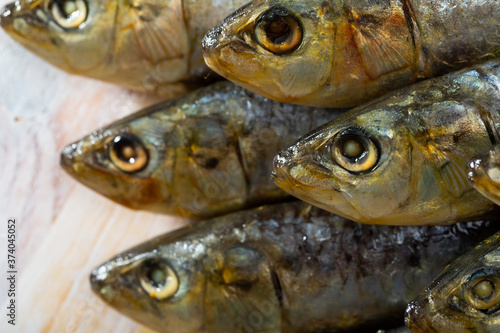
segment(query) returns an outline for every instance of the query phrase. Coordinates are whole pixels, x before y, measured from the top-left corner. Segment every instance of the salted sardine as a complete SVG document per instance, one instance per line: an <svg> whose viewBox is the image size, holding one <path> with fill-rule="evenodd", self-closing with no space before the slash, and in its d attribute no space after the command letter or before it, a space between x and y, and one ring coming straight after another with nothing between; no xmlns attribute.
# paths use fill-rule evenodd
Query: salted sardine
<svg viewBox="0 0 500 333"><path fill-rule="evenodd" d="M408 302L450 262L490 232L488 222L465 223L449 226L415 227L371 226L352 222L301 202L289 202L226 215L161 236L126 251L93 270L90 279L94 291L107 303L124 314L160 332L190 333L201 332L251 332L256 333L301 332L374 332L378 329L403 325L403 315Z"/></svg>
<svg viewBox="0 0 500 333"><path fill-rule="evenodd" d="M468 163L475 155L486 152L497 141L500 131L500 69L499 60L495 60L441 77L427 80L396 91L351 110L307 135L275 158L274 179L279 186L298 198L355 221L372 224L441 224L473 219L498 207L478 193L467 181Z"/></svg>
<svg viewBox="0 0 500 333"><path fill-rule="evenodd" d="M66 171L77 180L111 199L128 207L195 218L212 216L230 211L284 199L286 194L273 183L271 176L273 157L280 149L284 149L305 133L339 115L341 110L316 109L279 103L257 95L226 81L199 90L183 97L158 104L97 130L80 140L64 148L61 155L61 164Z"/></svg>

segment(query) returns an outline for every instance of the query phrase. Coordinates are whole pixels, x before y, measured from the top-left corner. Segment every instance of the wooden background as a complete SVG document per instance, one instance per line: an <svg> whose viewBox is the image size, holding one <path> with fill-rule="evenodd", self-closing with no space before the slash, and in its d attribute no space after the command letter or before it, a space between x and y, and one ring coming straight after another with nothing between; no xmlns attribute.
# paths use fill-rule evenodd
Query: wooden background
<svg viewBox="0 0 500 333"><path fill-rule="evenodd" d="M94 130L156 101L156 98L90 79L69 75L47 64L14 42L0 29L0 285L0 332L151 332L105 305L91 292L88 277L92 269L116 254L150 238L180 226L183 222L167 216L134 211L120 206L81 185L64 173L59 165L59 153L63 147ZM11 216L17 219L16 267L18 271L16 294L16 327L7 324L7 264L7 221ZM0 0L1 7L10 1Z"/></svg>

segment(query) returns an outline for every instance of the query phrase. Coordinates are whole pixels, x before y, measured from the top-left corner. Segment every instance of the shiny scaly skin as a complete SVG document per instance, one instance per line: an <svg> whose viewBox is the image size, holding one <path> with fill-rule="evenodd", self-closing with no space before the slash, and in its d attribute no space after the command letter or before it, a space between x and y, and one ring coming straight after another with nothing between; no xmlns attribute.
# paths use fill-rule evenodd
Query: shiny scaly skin
<svg viewBox="0 0 500 333"><path fill-rule="evenodd" d="M329 123L311 132L287 150L280 152L275 158L273 176L279 186L294 196L334 213L359 222L371 224L399 224L416 225L452 223L476 218L482 214L491 212L496 206L477 192L467 181L468 163L475 155L485 152L495 143L500 132L500 67L498 59L438 78L430 79L396 91L351 110ZM379 159L372 169L356 174L348 171L340 166L333 156L331 148L335 136L349 129L354 129L378 144Z"/></svg>
<svg viewBox="0 0 500 333"><path fill-rule="evenodd" d="M208 217L243 208L285 199L286 193L278 188L271 179L272 163L275 154L292 143L305 133L339 115L341 110L314 109L308 107L282 104L257 95L226 81L217 83L180 98L155 105L95 131L88 136L66 147L61 154L61 164L68 173L80 182L119 203L134 209L141 209L170 214L178 214L185 217ZM143 170L133 173L122 172L110 159L109 150L114 138L125 133L134 134L144 143L149 155L149 162Z"/></svg>
<svg viewBox="0 0 500 333"><path fill-rule="evenodd" d="M208 33L203 40L204 57L209 67L221 75L246 88L270 98L283 102L328 107L353 107L390 91L421 79L437 76L488 59L500 56L500 2L495 0L448 0L444 1L426 0L395 0L373 1L367 0L345 1L304 0L300 1L280 0L258 0L241 8ZM253 32L261 14L272 8L284 8L299 20L303 28L303 39L297 49L285 54L274 54L261 45Z"/></svg>
<svg viewBox="0 0 500 333"><path fill-rule="evenodd" d="M203 60L201 48L201 39L206 32L235 9L245 4L247 0L204 1L182 0L86 0L89 13L86 21L75 29L62 29L54 19L49 8L53 0L19 0L19 7L13 3L6 6L0 16L0 25L10 36L32 52L54 65L68 72L103 80L138 90L156 93L166 97L178 96L214 80L217 76L210 72Z"/></svg>
<svg viewBox="0 0 500 333"><path fill-rule="evenodd" d="M500 205L500 144L495 146L485 154L476 157L469 163L469 172L468 177L473 187L487 198L499 205Z"/></svg>
<svg viewBox="0 0 500 333"><path fill-rule="evenodd" d="M467 302L463 295L469 281L479 274L492 275L500 278L500 233L496 233L469 252L461 256L452 263L427 287L409 304L406 312L405 321L412 332L437 332L444 333L471 332L492 333L500 331L500 312L496 310L489 314L476 309ZM496 289L500 287L495 285Z"/></svg>
<svg viewBox="0 0 500 333"><path fill-rule="evenodd" d="M289 202L221 216L159 237L126 251L93 270L90 278L93 290L112 307L132 318L160 332L267 332L339 332L347 330L365 332L402 325L403 314L408 302L450 262L490 233L495 224L487 222L478 222L449 226L415 227L370 226L352 222L301 202ZM160 300L150 297L138 281L143 263L156 258L168 265L175 272L179 285L177 292L170 297Z"/></svg>

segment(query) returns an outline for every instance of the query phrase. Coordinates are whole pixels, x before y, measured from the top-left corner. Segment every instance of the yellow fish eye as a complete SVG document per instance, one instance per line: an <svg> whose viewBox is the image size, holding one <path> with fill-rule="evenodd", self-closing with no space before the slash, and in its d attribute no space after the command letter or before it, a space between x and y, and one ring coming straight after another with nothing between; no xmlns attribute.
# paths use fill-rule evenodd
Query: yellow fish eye
<svg viewBox="0 0 500 333"><path fill-rule="evenodd" d="M121 170L128 173L137 172L145 168L149 159L146 149L137 137L129 134L116 136L112 142L109 155L112 162Z"/></svg>
<svg viewBox="0 0 500 333"><path fill-rule="evenodd" d="M498 288L500 285L500 278L493 276L480 276L468 282L465 287L464 298L466 302L477 310L486 311L493 311L497 309L500 304L500 289Z"/></svg>
<svg viewBox="0 0 500 333"><path fill-rule="evenodd" d="M284 54L294 50L301 44L303 33L302 28L298 20L284 9L277 7L266 11L257 21L254 33L256 39L259 44L271 52L278 54Z"/></svg>
<svg viewBox="0 0 500 333"><path fill-rule="evenodd" d="M174 271L165 263L156 259L148 259L143 262L139 268L138 276L141 286L145 292L149 294L150 296L159 300L163 300L172 296L177 292L179 285L178 279Z"/></svg>
<svg viewBox="0 0 500 333"><path fill-rule="evenodd" d="M85 0L53 0L50 6L50 10L53 17L57 24L64 28L70 29L75 28L79 26L86 21L88 14L88 9L87 4Z"/></svg>
<svg viewBox="0 0 500 333"><path fill-rule="evenodd" d="M333 140L331 151L333 159L340 166L350 172L357 173L365 172L371 170L377 163L379 159L379 151L373 140L358 131L352 130L345 130L336 136Z"/></svg>

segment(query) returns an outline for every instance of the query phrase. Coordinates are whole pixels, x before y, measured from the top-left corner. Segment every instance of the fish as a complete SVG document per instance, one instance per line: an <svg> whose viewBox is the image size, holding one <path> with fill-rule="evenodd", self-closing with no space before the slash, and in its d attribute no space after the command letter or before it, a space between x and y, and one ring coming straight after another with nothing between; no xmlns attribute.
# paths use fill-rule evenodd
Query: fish
<svg viewBox="0 0 500 333"><path fill-rule="evenodd" d="M444 333L473 332L491 333L500 331L499 311L500 307L500 233L496 233L469 252L461 256L443 270L444 271L408 305L405 315L405 323L412 332L440 332Z"/></svg>
<svg viewBox="0 0 500 333"><path fill-rule="evenodd" d="M398 90L348 111L339 117L307 134L293 145L277 154L274 161L273 176L278 186L298 198L342 216L361 223L418 225L452 223L478 218L485 214L496 214L498 207L478 193L467 181L468 163L475 155L485 152L496 143L500 130L500 60L496 59L433 79L426 80Z"/></svg>
<svg viewBox="0 0 500 333"><path fill-rule="evenodd" d="M468 178L472 186L484 196L499 205L500 205L500 144L497 144L486 153L476 157L469 162L469 169ZM497 141L500 142L497 136Z"/></svg>
<svg viewBox="0 0 500 333"><path fill-rule="evenodd" d="M281 149L285 148L309 131L341 114L344 110L323 109L283 104L265 98L225 81L198 90L180 98L159 103L95 131L64 148L61 153L60 163L64 170L78 181L112 200L130 208L177 215L187 218L205 218L246 207L286 200L288 195L274 184L271 177L274 156Z"/></svg>
<svg viewBox="0 0 500 333"><path fill-rule="evenodd" d="M207 33L202 42L204 58L209 67L222 76L250 90L277 101L324 107L353 107L393 90L420 80L441 75L477 63L500 56L500 2L496 0L448 0L444 1L424 0L367 0L345 1L303 0L299 1L283 0L255 0L239 9Z"/></svg>
<svg viewBox="0 0 500 333"><path fill-rule="evenodd" d="M234 10L245 4L248 0L183 1L179 0L19 0L5 6L0 12L0 25L8 35L27 49L51 64L67 72L118 84L132 89L155 94L168 98L176 97L217 80L218 76L211 72L205 64L202 56L201 39L208 30Z"/></svg>
<svg viewBox="0 0 500 333"><path fill-rule="evenodd" d="M251 332L255 333L290 332L375 332L379 329L403 326L403 317L407 304L451 261L491 234L498 224L483 221L446 226L407 227L389 226L370 226L350 221L299 201L293 201L231 213L162 235L125 251L95 268L90 275L91 289L108 305L137 321L159 332Z"/></svg>

